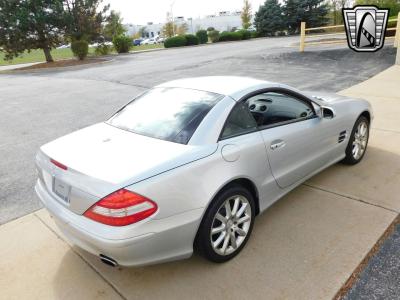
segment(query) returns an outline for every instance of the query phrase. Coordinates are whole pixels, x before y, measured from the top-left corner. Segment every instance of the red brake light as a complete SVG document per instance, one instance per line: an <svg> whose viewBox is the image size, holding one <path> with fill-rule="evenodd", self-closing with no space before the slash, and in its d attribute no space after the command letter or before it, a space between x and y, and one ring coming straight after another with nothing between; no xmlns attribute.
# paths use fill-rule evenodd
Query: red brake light
<svg viewBox="0 0 400 300"><path fill-rule="evenodd" d="M64 165L57 161L53 159L50 159L51 163L52 163L58 167L64 170L67 170L68 169L67 166Z"/></svg>
<svg viewBox="0 0 400 300"><path fill-rule="evenodd" d="M107 196L99 201L87 210L84 214L84 216L101 223L112 226L123 226L135 223L147 218L154 214L158 208L157 204L151 200L147 198L127 190L121 189Z"/></svg>

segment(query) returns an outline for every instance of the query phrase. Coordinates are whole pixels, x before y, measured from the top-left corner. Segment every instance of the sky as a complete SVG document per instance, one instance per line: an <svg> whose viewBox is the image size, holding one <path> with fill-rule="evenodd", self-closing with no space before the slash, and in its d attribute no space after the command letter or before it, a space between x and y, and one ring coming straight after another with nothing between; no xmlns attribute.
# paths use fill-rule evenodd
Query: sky
<svg viewBox="0 0 400 300"><path fill-rule="evenodd" d="M103 3L109 3L112 9L120 12L124 23L128 23L144 25L148 22L160 23L165 21L167 12L171 10L171 5L174 1L173 8L173 13L174 17L178 16L191 17L195 18L217 13L220 11L238 11L242 9L243 5L243 0L161 0L104 0ZM259 6L266 0L249 0L253 8L253 13L257 11Z"/></svg>

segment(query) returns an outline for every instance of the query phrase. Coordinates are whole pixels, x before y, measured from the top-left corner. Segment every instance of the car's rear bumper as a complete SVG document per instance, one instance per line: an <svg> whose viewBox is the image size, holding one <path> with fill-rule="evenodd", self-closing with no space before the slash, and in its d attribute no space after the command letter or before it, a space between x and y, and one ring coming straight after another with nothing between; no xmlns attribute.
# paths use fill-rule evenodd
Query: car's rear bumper
<svg viewBox="0 0 400 300"><path fill-rule="evenodd" d="M122 227L113 227L97 223L83 216L70 211L58 202L47 190L40 180L38 180L35 189L37 194L62 232L71 243L97 256L102 254L112 258L120 265L127 266L138 266L175 260L190 257L193 251L193 243L203 212L203 208L193 210L163 219L157 220L146 220L136 224Z"/></svg>

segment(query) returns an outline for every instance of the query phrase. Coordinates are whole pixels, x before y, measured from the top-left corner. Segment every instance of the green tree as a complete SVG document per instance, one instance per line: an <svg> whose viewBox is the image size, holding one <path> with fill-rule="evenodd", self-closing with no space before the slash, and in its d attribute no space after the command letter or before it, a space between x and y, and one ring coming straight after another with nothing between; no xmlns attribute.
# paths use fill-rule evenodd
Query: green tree
<svg viewBox="0 0 400 300"><path fill-rule="evenodd" d="M252 15L251 10L252 9L249 0L244 0L244 5L241 14L242 26L244 29L248 29L251 25L251 19Z"/></svg>
<svg viewBox="0 0 400 300"><path fill-rule="evenodd" d="M84 40L76 40L71 43L71 49L75 57L76 57L80 60L84 60L86 57L88 53L88 42Z"/></svg>
<svg viewBox="0 0 400 300"><path fill-rule="evenodd" d="M130 37L123 35L119 35L121 36L115 36L112 41L115 49L116 49L118 53L128 53L130 48L132 45L132 40Z"/></svg>
<svg viewBox="0 0 400 300"><path fill-rule="evenodd" d="M65 23L63 5L62 0L0 0L0 47L5 54L5 59L10 60L17 56L25 51L29 51L35 49L42 49L44 53L47 62L52 62L51 49L59 45L62 41Z"/></svg>
<svg viewBox="0 0 400 300"><path fill-rule="evenodd" d="M281 31L285 28L285 24L283 12L282 8L278 0L266 0L265 2L259 9L255 16L255 24L257 31L263 35L274 35L277 31Z"/></svg>
<svg viewBox="0 0 400 300"><path fill-rule="evenodd" d="M169 22L166 22L162 29L163 36L167 38L173 37L177 31L177 26L171 21L167 21Z"/></svg>
<svg viewBox="0 0 400 300"><path fill-rule="evenodd" d="M211 42L214 43L218 42L219 41L219 37L220 37L219 31L215 30L212 30L208 32L208 36Z"/></svg>
<svg viewBox="0 0 400 300"><path fill-rule="evenodd" d="M74 40L84 39L90 42L98 40L101 36L103 23L107 21L107 11L109 10L110 4L103 6L102 5L103 0L64 0L64 5L67 13L66 20L68 25L67 30L68 35Z"/></svg>
<svg viewBox="0 0 400 300"><path fill-rule="evenodd" d="M183 35L186 34L187 30L188 32L188 25L187 23L183 23L178 26L177 27L175 33L179 35Z"/></svg>
<svg viewBox="0 0 400 300"><path fill-rule="evenodd" d="M163 36L167 38L173 37L177 32L177 27L173 20L173 18L172 16L168 11L167 15L167 19L165 24L162 29Z"/></svg>
<svg viewBox="0 0 400 300"><path fill-rule="evenodd" d="M356 4L359 5L374 5L380 8L389 8L390 10L389 14L391 15L389 16L397 16L400 10L400 1L398 0L356 0Z"/></svg>
<svg viewBox="0 0 400 300"><path fill-rule="evenodd" d="M107 22L104 28L103 32L106 39L111 40L116 36L120 36L124 34L126 30L122 23L123 19L121 18L120 13L113 10L112 10L107 18Z"/></svg>
<svg viewBox="0 0 400 300"><path fill-rule="evenodd" d="M208 42L208 35L206 30L200 30L196 32L196 36L198 37L199 41L200 44L204 44Z"/></svg>
<svg viewBox="0 0 400 300"><path fill-rule="evenodd" d="M343 24L343 18L342 9L349 6L349 0L331 0L330 3L331 11L330 13L332 22L334 25Z"/></svg>
<svg viewBox="0 0 400 300"><path fill-rule="evenodd" d="M295 33L299 31L301 21L302 22L306 22L308 27L316 27L326 25L328 21L327 15L329 10L329 6L325 2L325 0L285 0L284 4L283 9L284 14L287 28L290 33Z"/></svg>
<svg viewBox="0 0 400 300"><path fill-rule="evenodd" d="M183 23L178 26L174 22L170 21L167 21L162 29L163 36L169 38L169 37L173 37L175 35L184 35L188 31L188 27L187 23Z"/></svg>

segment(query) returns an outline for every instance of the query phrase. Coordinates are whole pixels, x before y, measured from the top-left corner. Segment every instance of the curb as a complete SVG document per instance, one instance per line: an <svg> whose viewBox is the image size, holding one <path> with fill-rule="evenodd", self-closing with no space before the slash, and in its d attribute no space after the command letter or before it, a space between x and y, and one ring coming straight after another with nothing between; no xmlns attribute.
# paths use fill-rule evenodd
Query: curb
<svg viewBox="0 0 400 300"><path fill-rule="evenodd" d="M0 74L9 74L7 75L17 74L36 73L55 72L65 70L71 70L86 66L96 66L111 62L115 60L115 58L108 59L108 57L104 55L103 60L102 60L98 62L89 63L77 65L60 67L46 68L39 68L35 69L21 70L17 68L8 70L0 71Z"/></svg>

